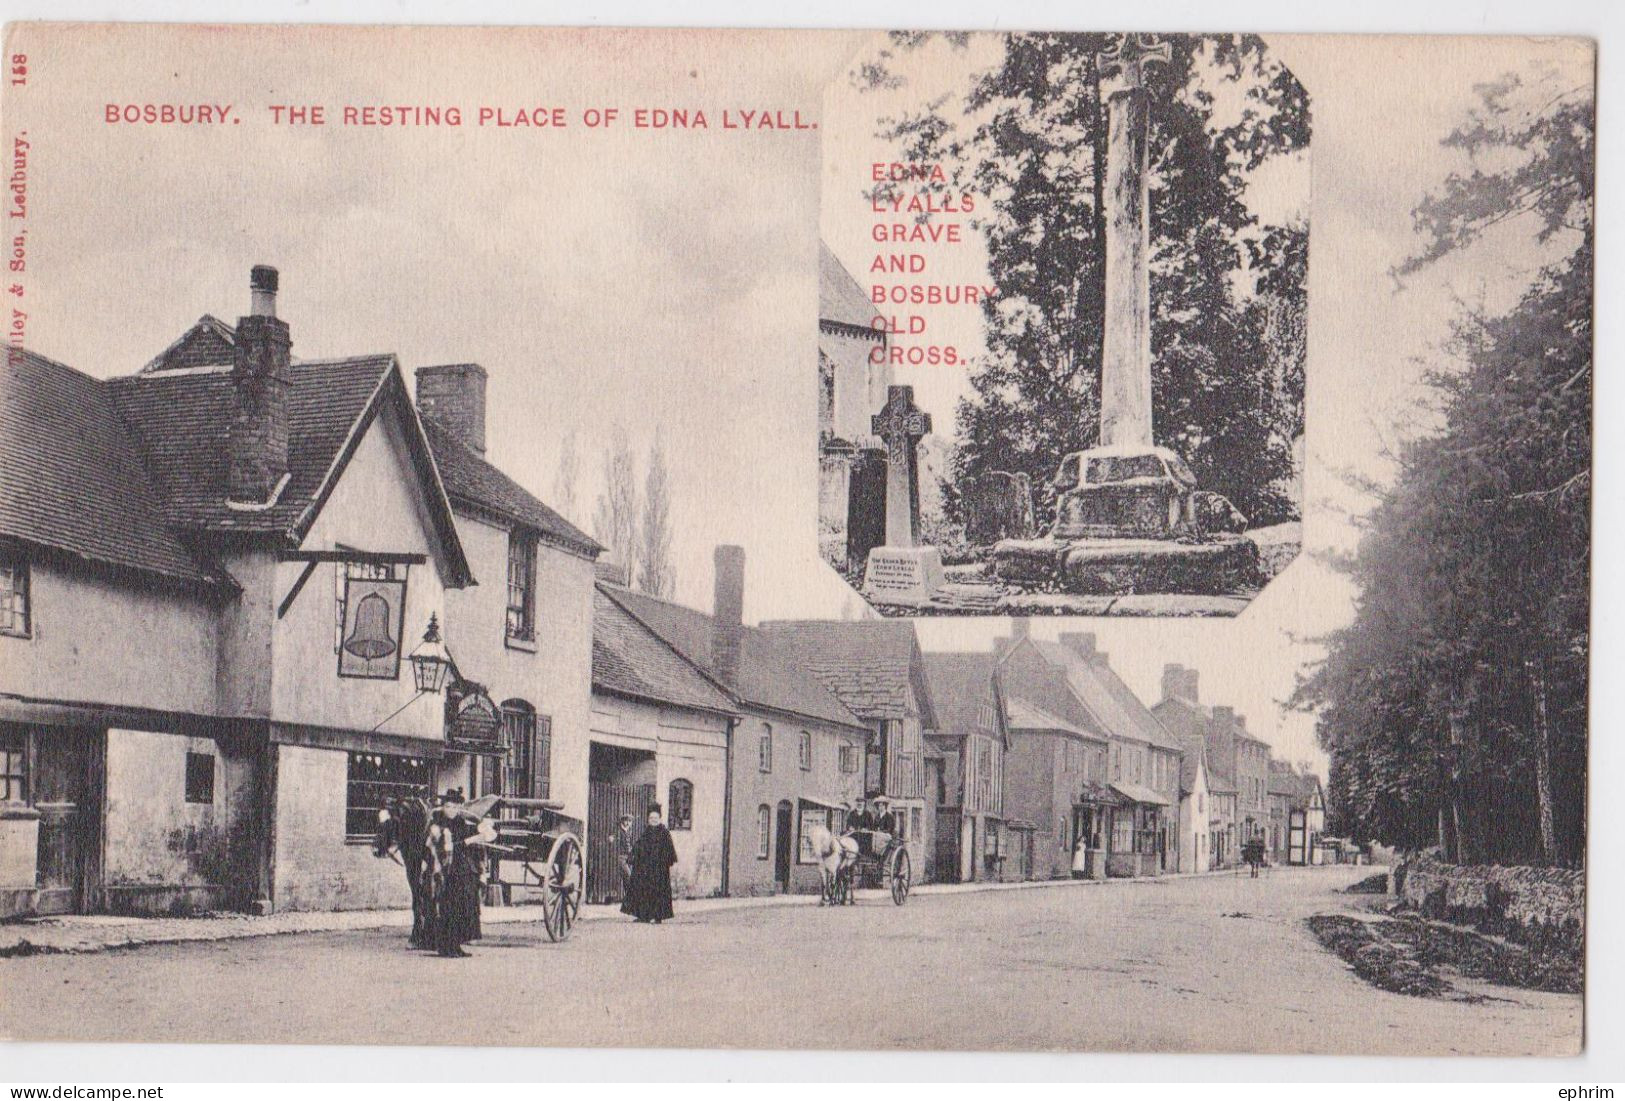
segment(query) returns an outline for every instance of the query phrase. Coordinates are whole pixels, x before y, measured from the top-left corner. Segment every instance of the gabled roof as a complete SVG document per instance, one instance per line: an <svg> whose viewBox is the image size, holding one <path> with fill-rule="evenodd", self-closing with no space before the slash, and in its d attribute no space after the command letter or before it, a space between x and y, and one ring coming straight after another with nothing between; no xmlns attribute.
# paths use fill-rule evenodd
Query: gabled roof
<svg viewBox="0 0 1625 1101"><path fill-rule="evenodd" d="M932 692L913 624L906 619L839 621L774 621L761 624L760 629L811 673L851 711L865 720L901 719L906 715L909 687L913 688L922 726L931 728L938 726Z"/></svg>
<svg viewBox="0 0 1625 1101"><path fill-rule="evenodd" d="M1183 794L1194 793L1199 772L1205 771L1205 745L1198 746L1186 745L1181 758L1180 777L1180 789Z"/></svg>
<svg viewBox="0 0 1625 1101"><path fill-rule="evenodd" d="M685 660L678 652L635 617L600 590L595 592L592 667L592 689L651 702L724 714L737 713L727 695Z"/></svg>
<svg viewBox="0 0 1625 1101"><path fill-rule="evenodd" d="M996 680L996 663L991 653L933 652L924 655L923 665L935 708L935 722L930 726L934 733L956 736L978 733L1007 738L1009 728L1008 703ZM986 729L990 714L998 729Z"/></svg>
<svg viewBox="0 0 1625 1101"><path fill-rule="evenodd" d="M877 312L857 282L821 239L819 245L819 319L873 332L871 323Z"/></svg>
<svg viewBox="0 0 1625 1101"><path fill-rule="evenodd" d="M105 565L131 569L179 581L229 585L230 581L186 546L165 520L161 496L129 437L108 384L31 352L8 349L0 394L0 535Z"/></svg>
<svg viewBox="0 0 1625 1101"><path fill-rule="evenodd" d="M801 667L793 655L776 646L769 635L757 628L742 627L738 685L728 690L712 662L712 615L619 586L599 583L598 591L609 598L678 652L691 665L738 702L768 710L841 725L867 732L868 726L815 678Z"/></svg>
<svg viewBox="0 0 1625 1101"><path fill-rule="evenodd" d="M503 472L470 449L431 417L424 417L422 422L447 492L453 501L490 513L518 526L527 527L583 555L595 557L603 548Z"/></svg>
<svg viewBox="0 0 1625 1101"><path fill-rule="evenodd" d="M1087 658L1065 643L1025 638L1010 650L1010 655L1018 652L1023 645L1029 647L1054 667L1064 671L1069 688L1078 701L1096 720L1101 729L1110 735L1145 742L1153 746L1182 753L1181 746L1111 668L1101 655Z"/></svg>
<svg viewBox="0 0 1625 1101"><path fill-rule="evenodd" d="M173 528L212 534L241 533L278 536L293 544L302 540L369 427L383 409L392 408L398 416L413 467L424 489L430 517L443 550L447 574L459 584L473 580L442 483L393 354L382 354L339 359L295 362L291 367L288 397L289 477L269 507L244 510L229 506L228 438L235 407L235 385L231 373L149 373L110 380L106 383L162 499L163 516Z"/></svg>
<svg viewBox="0 0 1625 1101"><path fill-rule="evenodd" d="M233 365L235 355L235 331L233 327L206 313L179 338L141 369L142 374L174 370L191 370L201 367Z"/></svg>
<svg viewBox="0 0 1625 1101"><path fill-rule="evenodd" d="M1105 741L1100 735L1087 731L1045 710L1028 700L1012 695L1007 697L1010 726L1013 731L1025 731L1066 734L1094 741Z"/></svg>

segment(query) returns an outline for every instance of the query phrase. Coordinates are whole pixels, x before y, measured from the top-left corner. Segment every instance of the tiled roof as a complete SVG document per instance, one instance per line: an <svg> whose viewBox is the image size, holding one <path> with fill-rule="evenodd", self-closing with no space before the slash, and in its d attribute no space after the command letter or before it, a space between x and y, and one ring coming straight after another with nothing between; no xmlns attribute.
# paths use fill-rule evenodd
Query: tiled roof
<svg viewBox="0 0 1625 1101"><path fill-rule="evenodd" d="M288 479L269 507L244 510L229 507L229 428L234 415L235 385L230 372L188 374L144 373L109 381L118 411L131 433L163 501L163 514L172 527L219 534L240 533L282 536L295 543L302 537L334 486L337 475L380 410L393 406L406 435L409 456L426 491L431 519L453 578L468 579L471 575L427 440L417 431L418 422L393 353L292 363L288 396Z"/></svg>
<svg viewBox="0 0 1625 1101"><path fill-rule="evenodd" d="M1182 793L1189 793L1195 790L1198 768L1202 765L1205 754L1205 746L1199 747L1187 744L1184 748L1181 759L1180 780L1180 789Z"/></svg>
<svg viewBox="0 0 1625 1101"><path fill-rule="evenodd" d="M296 363L290 369L289 407L289 482L271 507L250 512L228 508L228 439L235 408L235 385L231 373L138 375L109 380L121 416L129 426L164 499L164 511L171 525L215 531L291 532L316 497L355 426L395 365L392 354Z"/></svg>
<svg viewBox="0 0 1625 1101"><path fill-rule="evenodd" d="M516 524L534 529L584 554L595 555L603 548L500 470L475 453L430 417L424 417L423 424L446 490L451 498L494 513Z"/></svg>
<svg viewBox="0 0 1625 1101"><path fill-rule="evenodd" d="M1014 695L1008 695L1007 704L1011 729L1015 731L1033 731L1056 732L1099 741L1099 735L1084 730L1078 726L1039 707L1030 701Z"/></svg>
<svg viewBox="0 0 1625 1101"><path fill-rule="evenodd" d="M789 653L776 646L769 635L757 628L742 627L740 666L735 694L742 703L868 731L867 727ZM678 651L692 665L714 682L721 683L711 658L712 617L706 613L618 586L601 584L598 589Z"/></svg>
<svg viewBox="0 0 1625 1101"><path fill-rule="evenodd" d="M876 311L861 287L823 241L819 241L819 319L869 330Z"/></svg>
<svg viewBox="0 0 1625 1101"><path fill-rule="evenodd" d="M592 670L593 689L661 703L721 713L733 713L733 706L727 696L694 668L666 642L601 591L595 592Z"/></svg>
<svg viewBox="0 0 1625 1101"><path fill-rule="evenodd" d="M850 711L867 720L904 718L909 686L913 685L922 724L929 729L938 726L931 689L924 677L917 638L911 621L874 619L843 621L775 621L762 624L760 629L841 700Z"/></svg>
<svg viewBox="0 0 1625 1101"><path fill-rule="evenodd" d="M1208 785L1210 792L1225 793L1233 794L1239 792L1233 776L1216 768L1209 760L1208 767Z"/></svg>
<svg viewBox="0 0 1625 1101"><path fill-rule="evenodd" d="M1182 752L1181 746L1111 668L1109 664L1099 658L1087 659L1064 643L1027 639L1029 643L1053 665L1064 670L1069 684L1080 701L1110 734L1146 742L1160 748Z"/></svg>
<svg viewBox="0 0 1625 1101"><path fill-rule="evenodd" d="M148 475L118 413L110 385L28 351L13 350L7 353L0 396L0 534L95 561L190 582L219 580L218 575L184 546L177 534L165 522L159 491Z"/></svg>
<svg viewBox="0 0 1625 1101"><path fill-rule="evenodd" d="M960 736L972 733L998 734L996 730L985 730L985 707L995 698L994 684L995 662L992 653L934 652L924 655L924 669L935 711L936 721L932 728L939 733Z"/></svg>

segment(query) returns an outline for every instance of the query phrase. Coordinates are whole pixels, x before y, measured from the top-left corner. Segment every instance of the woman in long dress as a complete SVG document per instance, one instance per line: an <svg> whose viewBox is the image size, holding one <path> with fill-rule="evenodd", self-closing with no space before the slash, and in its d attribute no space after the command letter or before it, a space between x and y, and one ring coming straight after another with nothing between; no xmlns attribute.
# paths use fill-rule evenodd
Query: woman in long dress
<svg viewBox="0 0 1625 1101"><path fill-rule="evenodd" d="M641 923L659 923L673 916L672 894L670 869L678 860L670 833L662 822L662 809L659 804L652 804L648 809L647 825L633 845L630 860L631 871L621 910Z"/></svg>

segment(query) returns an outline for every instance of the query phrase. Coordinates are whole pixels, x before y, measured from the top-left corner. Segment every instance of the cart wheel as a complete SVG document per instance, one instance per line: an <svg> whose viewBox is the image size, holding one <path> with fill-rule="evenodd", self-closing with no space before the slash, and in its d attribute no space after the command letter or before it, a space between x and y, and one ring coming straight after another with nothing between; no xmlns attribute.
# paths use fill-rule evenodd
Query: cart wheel
<svg viewBox="0 0 1625 1101"><path fill-rule="evenodd" d="M895 905L902 906L907 899L911 885L911 866L907 848L899 848L895 854L890 871L890 892Z"/></svg>
<svg viewBox="0 0 1625 1101"><path fill-rule="evenodd" d="M543 894L544 925L551 941L558 942L568 938L578 917L584 889L584 865L580 843L573 835L565 834L556 839L547 860L547 880Z"/></svg>

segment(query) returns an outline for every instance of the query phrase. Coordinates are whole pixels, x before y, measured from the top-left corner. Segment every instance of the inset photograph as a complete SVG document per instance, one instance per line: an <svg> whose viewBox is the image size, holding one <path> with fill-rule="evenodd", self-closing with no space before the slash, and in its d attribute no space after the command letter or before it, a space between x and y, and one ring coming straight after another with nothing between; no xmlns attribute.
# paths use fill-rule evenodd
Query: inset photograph
<svg viewBox="0 0 1625 1101"><path fill-rule="evenodd" d="M1085 33L1040 35L906 33L862 54L826 103L819 322L820 554L882 614L1234 616L1298 554L1302 539L1311 106L1299 81L1256 36Z"/></svg>

